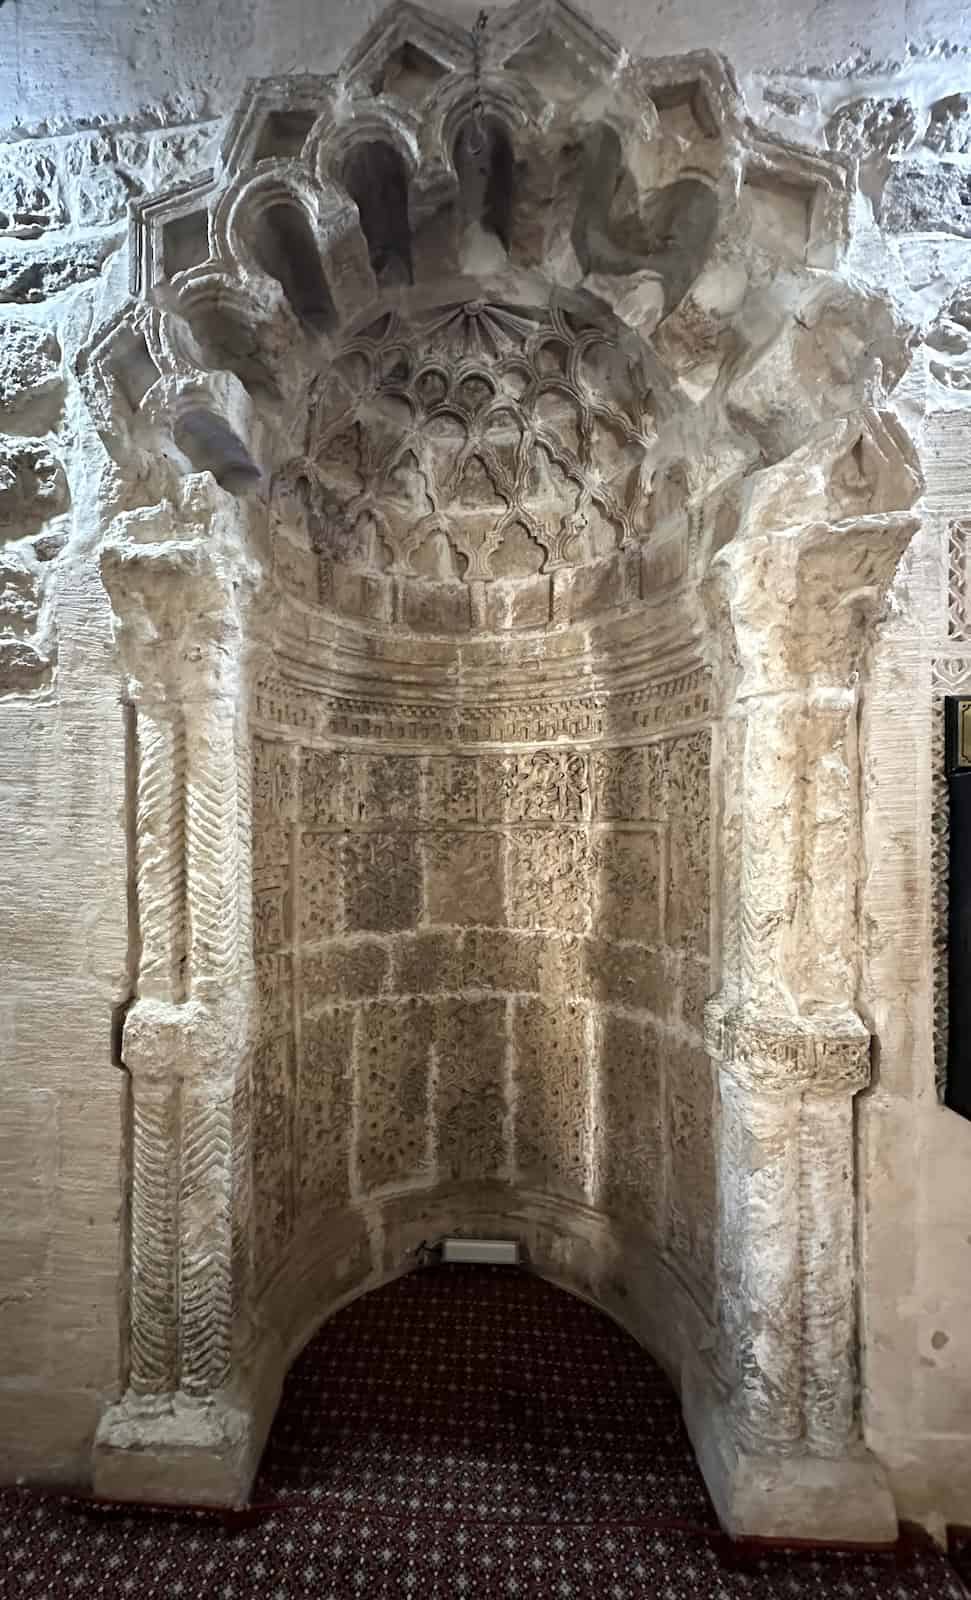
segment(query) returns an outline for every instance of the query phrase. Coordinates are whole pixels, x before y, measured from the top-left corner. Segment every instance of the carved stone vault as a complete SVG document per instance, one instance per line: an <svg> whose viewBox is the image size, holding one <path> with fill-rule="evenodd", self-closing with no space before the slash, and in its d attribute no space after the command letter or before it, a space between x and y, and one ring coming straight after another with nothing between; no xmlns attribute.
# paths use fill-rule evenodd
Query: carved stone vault
<svg viewBox="0 0 971 1600"><path fill-rule="evenodd" d="M130 1084L129 1392L103 1419L95 1446L95 1484L108 1494L227 1502L245 1497L289 1360L326 1313L406 1266L418 1241L461 1228L518 1234L540 1270L597 1300L643 1339L678 1381L700 1461L723 1520L736 1531L874 1538L893 1530L893 1499L858 1435L852 1098L869 1080L869 1036L858 1014L859 718L869 628L915 525L915 457L882 403L908 362L904 332L844 276L852 166L764 137L745 117L729 70L714 56L635 62L568 6L542 2L499 12L473 34L404 4L391 9L336 76L255 82L229 125L217 170L135 205L129 309L94 337L81 363L87 398L118 469L104 497L102 562L130 698L135 993L123 1030Z"/></svg>

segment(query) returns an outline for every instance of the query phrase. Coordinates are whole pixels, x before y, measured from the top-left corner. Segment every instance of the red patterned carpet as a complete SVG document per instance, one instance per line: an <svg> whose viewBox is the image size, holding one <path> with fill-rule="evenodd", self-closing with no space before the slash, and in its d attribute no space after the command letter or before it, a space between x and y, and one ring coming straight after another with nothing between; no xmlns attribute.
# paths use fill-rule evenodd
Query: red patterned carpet
<svg viewBox="0 0 971 1600"><path fill-rule="evenodd" d="M248 1520L85 1506L75 1500L10 1490L0 1494L0 1596L21 1600L155 1596L185 1600L266 1600L413 1597L417 1600L642 1600L850 1600L968 1600L955 1568L926 1541L904 1541L896 1554L738 1553L720 1535L688 1443L674 1393L652 1360L607 1317L527 1273L502 1268L427 1268L360 1300L332 1319L295 1362L263 1462Z"/></svg>

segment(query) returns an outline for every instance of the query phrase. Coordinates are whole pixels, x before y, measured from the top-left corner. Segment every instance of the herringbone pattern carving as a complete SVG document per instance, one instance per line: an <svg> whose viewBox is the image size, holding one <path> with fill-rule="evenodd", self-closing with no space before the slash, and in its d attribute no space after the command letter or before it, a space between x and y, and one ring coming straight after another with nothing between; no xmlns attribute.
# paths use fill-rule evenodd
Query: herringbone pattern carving
<svg viewBox="0 0 971 1600"><path fill-rule="evenodd" d="M186 747L184 725L180 716L172 722L160 722L140 712L137 722L137 888L141 949L139 988L141 995L174 1000L181 999L181 966L185 948L186 917L185 912L186 880L185 827Z"/></svg>
<svg viewBox="0 0 971 1600"><path fill-rule="evenodd" d="M225 1378L229 1366L232 1322L232 1252L231 1245L232 1159L232 1102L230 1090L223 1093L204 1085L186 1086L183 1093L180 1216L181 1276L181 1387L185 1392L198 1395L214 1392Z"/></svg>
<svg viewBox="0 0 971 1600"><path fill-rule="evenodd" d="M245 1303L250 1272L252 1215L251 1119L250 1063L248 1058L241 1066L234 1090L233 1112L232 1189L232 1266L234 1307L239 1312Z"/></svg>
<svg viewBox="0 0 971 1600"><path fill-rule="evenodd" d="M239 907L236 756L233 730L230 722L213 718L194 740L190 755L187 814L190 959L193 988L201 982L218 988L230 980L237 969L239 942Z"/></svg>
<svg viewBox="0 0 971 1600"><path fill-rule="evenodd" d="M250 741L244 728L237 731L236 746L238 868L238 944L240 964L245 972L249 972L253 963L252 847L252 751Z"/></svg>
<svg viewBox="0 0 971 1600"><path fill-rule="evenodd" d="M133 1161L136 1179L132 1186L131 1217L131 1387L140 1393L162 1392L174 1388L176 1356L175 1246L176 1180L174 1127L174 1098L172 1089L134 1080Z"/></svg>

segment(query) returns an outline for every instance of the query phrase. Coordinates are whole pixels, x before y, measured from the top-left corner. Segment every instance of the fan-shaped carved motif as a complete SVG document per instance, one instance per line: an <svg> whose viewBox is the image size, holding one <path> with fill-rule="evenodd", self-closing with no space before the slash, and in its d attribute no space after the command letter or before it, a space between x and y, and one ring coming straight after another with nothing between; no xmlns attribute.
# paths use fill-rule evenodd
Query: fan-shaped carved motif
<svg viewBox="0 0 971 1600"><path fill-rule="evenodd" d="M556 306L526 310L471 300L410 318L387 314L350 339L334 362L339 379L321 382L313 399L304 451L283 473L284 486L302 485L314 545L335 556L347 542L343 531L366 513L379 514L396 566L409 572L432 531L445 534L464 564L466 579L524 575L536 569L528 551L521 572L509 560L523 529L543 552L545 570L592 555L588 533L592 525L608 528L610 548L629 542L648 524L656 430L654 390L645 362L622 350L605 326Z"/></svg>

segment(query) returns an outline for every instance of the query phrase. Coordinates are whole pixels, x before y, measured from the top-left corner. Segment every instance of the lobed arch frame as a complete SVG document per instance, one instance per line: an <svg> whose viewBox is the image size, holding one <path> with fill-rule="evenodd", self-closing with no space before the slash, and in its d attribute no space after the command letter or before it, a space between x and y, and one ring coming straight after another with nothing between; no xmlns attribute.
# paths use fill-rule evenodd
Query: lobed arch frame
<svg viewBox="0 0 971 1600"><path fill-rule="evenodd" d="M78 370L116 471L105 481L101 559L131 711L135 989L124 1023L123 1060L131 1079L127 1393L103 1417L94 1446L95 1489L113 1497L236 1503L246 1496L289 1361L333 1308L405 1268L419 1240L454 1227L521 1233L539 1269L615 1314L660 1357L679 1386L691 1435L719 1514L733 1533L868 1539L892 1537L896 1516L885 1476L860 1439L853 1101L869 1080L870 1037L858 1012L859 714L870 630L916 522L916 459L885 401L907 364L905 336L843 274L854 175L848 164L763 137L746 118L729 69L708 54L636 63L568 5L543 0L502 11L475 35L404 3L388 11L337 75L252 83L229 124L218 169L134 206L130 305L91 341ZM294 1227L272 1270L257 1272L267 1100L255 1079L281 989L253 944L254 840L292 805L287 775L302 731L322 755L337 734L344 777L368 746L437 761L439 751L502 753L511 770L550 773L558 802L595 816L597 753L621 735L648 749L704 735L706 932L691 969L707 975L702 1048L711 1064L709 1271L698 1273L691 1231L660 1236L600 1201L610 1157L592 1140L583 1197L515 1171L377 1185ZM489 437L472 401L452 406L460 437L430 444L416 375L441 368L448 393L518 365L543 416L522 405ZM598 356L550 377L541 351L565 333ZM361 453L342 478L332 445L341 404ZM329 389L364 341L376 360L359 384ZM289 753L268 777L256 747L276 730ZM496 162L469 181L468 132ZM377 176L391 197L382 214L361 199ZM362 464L386 474L369 499L354 476ZM547 463L542 481L515 474L524 452ZM605 484L610 429L624 470ZM395 344L409 375L379 366Z"/></svg>

